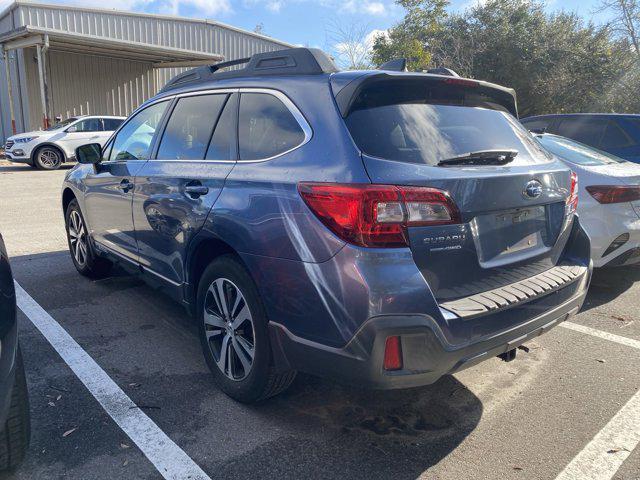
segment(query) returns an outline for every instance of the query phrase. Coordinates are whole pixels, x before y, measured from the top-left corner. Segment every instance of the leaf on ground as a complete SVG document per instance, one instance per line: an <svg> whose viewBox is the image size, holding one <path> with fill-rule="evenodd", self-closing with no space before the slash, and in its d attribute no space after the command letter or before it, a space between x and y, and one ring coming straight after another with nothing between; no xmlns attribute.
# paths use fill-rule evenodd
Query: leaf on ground
<svg viewBox="0 0 640 480"><path fill-rule="evenodd" d="M65 437L66 437L70 435L77 430L78 427L75 427L71 429L64 432L62 436Z"/></svg>
<svg viewBox="0 0 640 480"><path fill-rule="evenodd" d="M606 360L604 359L597 359L596 361L600 363L606 363Z"/></svg>
<svg viewBox="0 0 640 480"><path fill-rule="evenodd" d="M524 351L525 353L529 353L530 349L530 348L524 345L520 345L519 347L518 345L518 349Z"/></svg>
<svg viewBox="0 0 640 480"><path fill-rule="evenodd" d="M608 454L612 454L617 453L622 451L627 452L629 452L629 450L623 447L619 448L614 448L607 451Z"/></svg>
<svg viewBox="0 0 640 480"><path fill-rule="evenodd" d="M518 466L514 466L513 469L513 470L518 471L520 471L525 470L523 468Z"/></svg>
<svg viewBox="0 0 640 480"><path fill-rule="evenodd" d="M128 444L122 443L121 442L120 447L123 449L127 449L131 447Z"/></svg>

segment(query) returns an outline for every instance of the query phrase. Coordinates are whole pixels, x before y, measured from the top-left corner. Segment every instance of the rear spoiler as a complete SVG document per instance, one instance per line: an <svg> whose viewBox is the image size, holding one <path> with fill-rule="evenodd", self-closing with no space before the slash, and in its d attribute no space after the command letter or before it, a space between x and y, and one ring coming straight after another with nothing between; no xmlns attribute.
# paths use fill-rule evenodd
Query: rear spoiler
<svg viewBox="0 0 640 480"><path fill-rule="evenodd" d="M517 118L517 102L515 90L488 82L457 77L425 73L413 73L382 71L373 73L369 72L344 82L334 76L331 81L336 102L342 116L346 117L352 105L362 90L375 83L393 80L421 80L431 83L447 83L452 85L467 86L488 95Z"/></svg>

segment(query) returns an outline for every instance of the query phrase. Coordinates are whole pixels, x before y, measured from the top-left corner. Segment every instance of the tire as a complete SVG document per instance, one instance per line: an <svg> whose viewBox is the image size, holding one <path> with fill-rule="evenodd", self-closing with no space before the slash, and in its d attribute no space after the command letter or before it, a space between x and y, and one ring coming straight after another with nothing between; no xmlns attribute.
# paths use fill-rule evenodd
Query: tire
<svg viewBox="0 0 640 480"><path fill-rule="evenodd" d="M273 366L267 318L255 284L246 269L231 255L224 255L214 260L205 270L199 283L197 303L200 338L205 358L219 388L230 397L242 403L255 403L281 393L291 384L296 375L295 371L276 371ZM226 307L222 305L220 291L224 292Z"/></svg>
<svg viewBox="0 0 640 480"><path fill-rule="evenodd" d="M62 153L58 148L50 146L44 146L37 149L34 155L34 164L37 169L44 170L55 170L59 169L63 162L63 157Z"/></svg>
<svg viewBox="0 0 640 480"><path fill-rule="evenodd" d="M7 419L0 434L0 471L11 470L18 466L24 458L28 449L30 438L30 421L29 404L26 380L22 358L20 349L18 349L16 360L16 369L15 380L11 396L11 402Z"/></svg>
<svg viewBox="0 0 640 480"><path fill-rule="evenodd" d="M69 249L73 263L77 271L82 275L91 278L102 278L108 274L112 266L110 261L95 254L89 240L85 221L76 199L74 199L68 205L65 216L65 224Z"/></svg>

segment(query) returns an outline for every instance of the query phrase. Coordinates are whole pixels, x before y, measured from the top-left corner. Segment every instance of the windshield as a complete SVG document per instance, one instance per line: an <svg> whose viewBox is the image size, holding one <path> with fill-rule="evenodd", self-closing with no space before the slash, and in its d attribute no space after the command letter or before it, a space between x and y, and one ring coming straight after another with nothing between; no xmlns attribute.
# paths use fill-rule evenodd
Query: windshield
<svg viewBox="0 0 640 480"><path fill-rule="evenodd" d="M62 128L63 128L76 121L78 119L73 117L55 124L46 129L46 131L50 131L55 130Z"/></svg>
<svg viewBox="0 0 640 480"><path fill-rule="evenodd" d="M501 109L487 108L490 102L486 99L480 107L477 102L470 105L466 96L463 102L454 88L447 92L438 91L437 98L429 88L404 88L400 85L394 89L373 87L361 93L345 120L352 137L360 149L368 155L401 162L436 165L443 160L474 152L490 150L516 150L518 153L511 165L548 162L551 158L511 114Z"/></svg>
<svg viewBox="0 0 640 480"><path fill-rule="evenodd" d="M598 150L581 143L562 137L550 135L542 135L537 138L546 149L564 160L577 165L588 166L594 166L612 164L624 162L624 160L611 154Z"/></svg>

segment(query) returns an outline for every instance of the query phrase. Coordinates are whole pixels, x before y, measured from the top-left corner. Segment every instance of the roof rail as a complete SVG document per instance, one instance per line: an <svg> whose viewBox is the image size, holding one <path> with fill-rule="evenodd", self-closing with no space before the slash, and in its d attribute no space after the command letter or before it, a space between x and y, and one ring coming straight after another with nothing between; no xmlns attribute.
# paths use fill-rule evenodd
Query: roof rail
<svg viewBox="0 0 640 480"><path fill-rule="evenodd" d="M320 49L312 48L290 48L281 50L256 54L249 58L244 58L196 68L178 75L169 81L160 92L164 92L191 84L233 78L239 78L253 76L298 75L308 75L333 73L338 71L337 67L329 56ZM244 68L234 70L220 71L225 68L242 64L247 64Z"/></svg>

